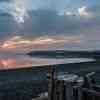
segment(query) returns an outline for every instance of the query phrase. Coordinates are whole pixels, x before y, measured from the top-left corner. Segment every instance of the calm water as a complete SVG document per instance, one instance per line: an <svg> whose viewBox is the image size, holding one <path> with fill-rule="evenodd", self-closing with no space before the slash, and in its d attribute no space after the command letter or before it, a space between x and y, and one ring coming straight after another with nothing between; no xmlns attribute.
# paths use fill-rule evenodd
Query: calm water
<svg viewBox="0 0 100 100"><path fill-rule="evenodd" d="M99 77L100 68L99 66L100 64L95 61L95 59L91 58L67 58L67 57L62 58L52 57L53 58L46 57L48 58L44 57L42 58L38 56L39 57L31 57L27 55L15 54L3 53L1 54L0 55L0 70L9 69L23 68L33 66L47 65L54 64L65 64L63 65L58 65L57 67L57 71L60 72L68 72L77 74L84 75L89 72L93 71L97 72L96 76L95 76L98 81L99 79L98 75ZM44 77L44 75L45 73L40 72L40 73L24 70L26 71L20 72L19 71L15 73L13 72L10 73L6 71L6 72L4 71L0 73L0 99L4 98L4 100L27 100L27 98L35 97L37 95L43 92L47 91L47 84L46 77ZM38 79L38 83L37 81Z"/></svg>
<svg viewBox="0 0 100 100"><path fill-rule="evenodd" d="M68 72L80 74L84 73L85 74L89 72L90 72L94 71L98 73L100 70L99 64L100 66L100 64L96 62L96 60L92 58L69 58L65 57L63 58L59 58L59 55L57 59L57 54L56 57L40 57L42 56L38 57L40 56L37 57L20 54L19 54L1 53L0 56L0 68L1 72L3 70L14 69L27 68L46 65L56 65L57 63L57 71L60 72ZM27 78L27 73L22 74L24 75L26 74L25 78L26 76ZM33 76L37 75L35 76L37 77L38 75L38 74L36 75L35 73ZM65 64L63 65L58 65L60 64ZM5 76L4 74L3 78ZM37 79L39 79L38 77Z"/></svg>
<svg viewBox="0 0 100 100"><path fill-rule="evenodd" d="M35 66L45 65L62 64L75 63L86 62L90 62L95 61L95 59L85 58L64 58L60 59L62 58L58 59L53 57L54 58L41 58L37 57L39 58L33 57L31 57L27 55L15 54L11 54L8 53L4 54L0 54L0 67L1 71L3 69L12 69L21 68Z"/></svg>

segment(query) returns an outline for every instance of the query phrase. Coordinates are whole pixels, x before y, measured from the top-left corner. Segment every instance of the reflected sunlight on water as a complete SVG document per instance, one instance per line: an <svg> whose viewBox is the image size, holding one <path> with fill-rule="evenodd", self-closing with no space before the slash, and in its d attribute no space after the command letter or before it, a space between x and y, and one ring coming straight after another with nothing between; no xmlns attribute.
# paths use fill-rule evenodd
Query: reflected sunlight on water
<svg viewBox="0 0 100 100"><path fill-rule="evenodd" d="M62 64L73 63L87 62L91 62L95 60L94 59L82 58L72 58L60 59L56 59L52 58L54 59L44 58L34 58L24 55L13 55L9 56L5 55L7 56L2 57L4 56L0 57L0 68L1 70L6 69L13 69L20 68L24 68L28 67L26 68L33 66L48 65Z"/></svg>

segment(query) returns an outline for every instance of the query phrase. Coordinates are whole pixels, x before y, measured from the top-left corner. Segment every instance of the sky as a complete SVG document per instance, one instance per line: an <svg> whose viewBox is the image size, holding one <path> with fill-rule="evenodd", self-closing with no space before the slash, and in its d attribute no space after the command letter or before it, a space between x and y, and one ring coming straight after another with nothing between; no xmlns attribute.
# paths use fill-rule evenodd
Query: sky
<svg viewBox="0 0 100 100"><path fill-rule="evenodd" d="M35 50L53 50L57 49L72 50L100 50L100 12L99 14L100 8L100 0L0 0L0 51L9 50L7 51L22 52L29 52Z"/></svg>

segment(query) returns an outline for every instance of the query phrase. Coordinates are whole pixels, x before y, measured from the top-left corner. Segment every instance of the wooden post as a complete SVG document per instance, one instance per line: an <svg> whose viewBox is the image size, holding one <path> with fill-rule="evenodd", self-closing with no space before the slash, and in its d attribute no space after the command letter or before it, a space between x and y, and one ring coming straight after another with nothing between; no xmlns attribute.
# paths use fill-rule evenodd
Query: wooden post
<svg viewBox="0 0 100 100"><path fill-rule="evenodd" d="M82 100L82 91L81 87L78 87L78 100Z"/></svg>
<svg viewBox="0 0 100 100"><path fill-rule="evenodd" d="M48 71L47 75L49 83L48 86L48 100L54 100L54 96L55 92L54 89L55 91L54 86L54 80L55 72L55 68L50 68L52 69Z"/></svg>
<svg viewBox="0 0 100 100"><path fill-rule="evenodd" d="M68 100L72 100L73 98L73 90L72 83L70 82L66 82L66 99Z"/></svg>
<svg viewBox="0 0 100 100"><path fill-rule="evenodd" d="M57 89L56 93L57 99L55 100L66 100L65 97L65 89L64 80L57 80ZM58 91L58 95L57 93Z"/></svg>

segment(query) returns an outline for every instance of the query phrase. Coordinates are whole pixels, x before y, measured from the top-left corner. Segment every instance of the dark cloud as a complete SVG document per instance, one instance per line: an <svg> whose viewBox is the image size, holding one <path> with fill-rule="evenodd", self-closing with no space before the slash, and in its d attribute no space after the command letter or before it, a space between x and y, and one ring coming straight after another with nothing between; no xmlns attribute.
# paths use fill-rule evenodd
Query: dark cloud
<svg viewBox="0 0 100 100"><path fill-rule="evenodd" d="M10 2L12 0L0 0L0 2Z"/></svg>
<svg viewBox="0 0 100 100"><path fill-rule="evenodd" d="M76 45L72 44L72 45L69 44L65 45L65 48L74 48L74 46L79 49L80 48L99 48L100 40L98 37L100 37L98 33L99 33L100 25L100 12L99 14L100 8L99 3L95 5L93 5L93 1L90 5L89 1L87 4L82 2L84 0L76 0L75 4L73 6L73 0L66 0L66 3L64 2L65 0L48 0L44 3L45 0L41 3L40 0L34 1L36 0L33 0L30 5L31 7L31 8L27 10L28 16L29 17L25 18L25 22L23 23L17 23L17 21L13 18L17 16L15 16L11 15L14 14L16 15L14 11L12 11L13 7L9 8L10 7L10 3L1 3L2 2L7 2L11 0L1 0L0 3L2 4L5 4L2 6L1 4L0 18L0 40L4 37L6 37L10 35L16 35L29 36L33 35L31 36L53 35L51 36L60 35L75 35L77 36L82 35L82 41L84 41L83 45L81 44ZM79 8L81 8L81 12L79 14ZM60 15L59 12L63 13ZM82 7L84 8L82 12ZM9 5L9 6L6 7L6 5ZM33 1L36 2L34 4ZM64 13L65 11L66 13L65 15ZM69 13L69 14L67 13L68 11ZM4 9L2 8L5 7ZM89 39L91 38L92 40ZM33 6L33 10L32 8ZM20 17L19 15L18 17ZM81 2L78 2L79 1Z"/></svg>
<svg viewBox="0 0 100 100"><path fill-rule="evenodd" d="M3 33L14 33L26 35L34 35L38 36L42 35L46 35L49 34L47 35L63 34L72 35L84 33L86 32L89 33L89 30L94 29L92 30L96 30L96 28L100 23L99 19L95 18L94 19L78 18L78 16L72 16L74 15L69 16L65 15L59 16L57 12L53 10L37 9L39 10L36 10L28 12L29 13L29 17L30 18L26 19L25 23L20 25L14 21L13 17L8 14L2 14L2 16L0 16L0 26L3 28L0 28L0 36Z"/></svg>
<svg viewBox="0 0 100 100"><path fill-rule="evenodd" d="M4 1L8 2L13 0L0 0L0 2L4 2L2 1L6 2Z"/></svg>
<svg viewBox="0 0 100 100"><path fill-rule="evenodd" d="M30 17L30 19L25 22L24 27L24 28L20 30L21 32L26 33L37 33L34 35L39 35L37 34L41 35L48 34L50 35L55 34L62 34L60 33L64 34L68 34L71 35L69 34L74 34L78 33L78 31L80 27L80 21L78 20L77 19L75 16L72 16L71 18L68 16L59 16L56 11L46 10L37 10L29 13Z"/></svg>
<svg viewBox="0 0 100 100"><path fill-rule="evenodd" d="M85 30L88 30L88 28L95 29L96 26L100 25L100 19L97 19L97 17L93 18L95 19L90 19L78 18L80 19L76 18L79 16L72 16L74 15L69 16L65 15L61 16L58 15L56 11L48 10L40 10L42 9L38 10L31 12L30 12L29 16L30 14L30 21L27 20L24 27L22 31L30 33L31 33L48 34L46 33L51 34L62 34L60 33L65 34L70 34L68 35L80 33Z"/></svg>
<svg viewBox="0 0 100 100"><path fill-rule="evenodd" d="M86 9L87 13L92 13L95 17L100 16L100 12L99 14L100 10L100 5L94 5L96 6L87 7Z"/></svg>

